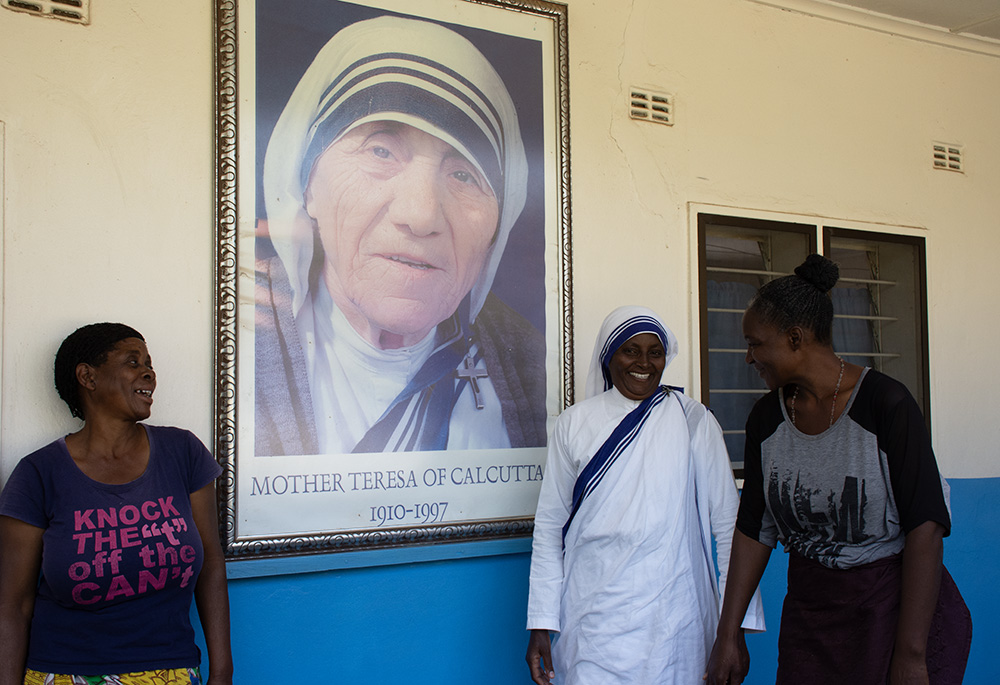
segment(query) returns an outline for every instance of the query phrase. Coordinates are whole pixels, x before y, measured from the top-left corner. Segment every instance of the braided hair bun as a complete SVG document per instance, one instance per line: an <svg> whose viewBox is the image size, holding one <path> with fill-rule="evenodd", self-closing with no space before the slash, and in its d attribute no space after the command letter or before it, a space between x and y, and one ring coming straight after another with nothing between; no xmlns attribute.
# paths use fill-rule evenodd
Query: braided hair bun
<svg viewBox="0 0 1000 685"><path fill-rule="evenodd" d="M826 293L832 290L839 279L839 269L837 265L826 257L816 254L810 254L804 263L794 269L794 273L800 278L812 285L821 292Z"/></svg>
<svg viewBox="0 0 1000 685"><path fill-rule="evenodd" d="M794 275L783 276L764 284L751 299L747 309L758 317L762 323L776 327L781 332L793 326L800 326L813 332L819 343L832 344L833 305L830 292L839 278L839 267L827 258L813 253L795 270Z"/></svg>

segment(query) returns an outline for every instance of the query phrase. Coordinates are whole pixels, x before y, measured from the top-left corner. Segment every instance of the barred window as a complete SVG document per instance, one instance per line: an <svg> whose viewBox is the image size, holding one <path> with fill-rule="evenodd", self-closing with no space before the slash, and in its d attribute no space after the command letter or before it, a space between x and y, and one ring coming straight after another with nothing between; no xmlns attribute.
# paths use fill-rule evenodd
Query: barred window
<svg viewBox="0 0 1000 685"><path fill-rule="evenodd" d="M908 385L930 422L927 364L926 275L924 238L920 237L834 227L818 223L779 221L716 214L698 213L701 401L712 409L720 423L737 478L742 478L745 421L754 403L768 391L753 367L745 363L746 346L742 333L742 314L751 296L765 282L789 274L812 252L822 252L840 266L841 279L832 293L834 304L834 349L848 361L880 370Z"/></svg>

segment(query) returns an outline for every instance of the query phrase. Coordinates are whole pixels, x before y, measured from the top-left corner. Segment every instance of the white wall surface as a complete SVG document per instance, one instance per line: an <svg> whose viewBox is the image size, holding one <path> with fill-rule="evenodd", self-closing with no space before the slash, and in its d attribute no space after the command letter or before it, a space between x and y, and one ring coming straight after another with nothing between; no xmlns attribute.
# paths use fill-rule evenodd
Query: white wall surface
<svg viewBox="0 0 1000 685"><path fill-rule="evenodd" d="M572 0L569 4L576 386L582 388L593 337L607 310L624 303L646 304L665 316L684 346L669 375L672 383L694 386L690 202L915 227L927 235L933 434L942 471L952 477L999 476L1000 421L995 420L993 347L1000 334L995 265L1000 245L1000 58L943 47L738 0ZM159 376L153 421L189 427L210 445L213 425L214 171L213 9L205 0L93 4L91 25L84 27L0 10L0 116L6 135L0 457L4 476L24 453L77 426L51 388L51 361L60 340L78 325L99 320L122 320L146 335ZM628 120L624 93L635 84L675 94L676 126L666 127ZM931 170L932 140L966 145L965 175Z"/></svg>
<svg viewBox="0 0 1000 685"><path fill-rule="evenodd" d="M187 426L207 442L212 440L214 179L213 138L213 24L210 2L93 3L90 27L0 10L0 120L6 122L3 358L0 448L5 476L20 456L79 425L57 397L52 382L52 361L60 340L82 323L107 320L127 322L145 334L159 375L153 420Z"/></svg>

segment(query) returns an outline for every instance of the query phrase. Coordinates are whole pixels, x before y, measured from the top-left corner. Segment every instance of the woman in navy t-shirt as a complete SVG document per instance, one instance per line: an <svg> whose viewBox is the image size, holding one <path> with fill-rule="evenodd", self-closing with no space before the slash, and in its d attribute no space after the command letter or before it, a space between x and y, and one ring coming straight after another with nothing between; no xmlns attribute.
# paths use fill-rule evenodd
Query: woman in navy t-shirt
<svg viewBox="0 0 1000 685"><path fill-rule="evenodd" d="M84 420L83 428L21 459L0 496L0 685L92 682L143 685L149 683L200 684L200 654L189 618L192 596L196 600L209 651L209 684L224 685L232 682L228 600L223 553L218 536L214 481L222 471L204 445L188 430L140 424L149 417L157 379L143 337L123 324L102 323L81 327L62 343L55 359L55 386L73 415Z"/></svg>

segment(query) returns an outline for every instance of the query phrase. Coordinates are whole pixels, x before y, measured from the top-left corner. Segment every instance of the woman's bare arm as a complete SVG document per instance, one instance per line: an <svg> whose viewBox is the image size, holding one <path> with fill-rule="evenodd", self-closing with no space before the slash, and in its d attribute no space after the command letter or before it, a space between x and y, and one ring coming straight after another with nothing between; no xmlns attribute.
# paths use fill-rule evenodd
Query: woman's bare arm
<svg viewBox="0 0 1000 685"><path fill-rule="evenodd" d="M7 516L0 516L0 685L19 685L23 683L31 620L36 595L42 555L42 543L43 529Z"/></svg>

